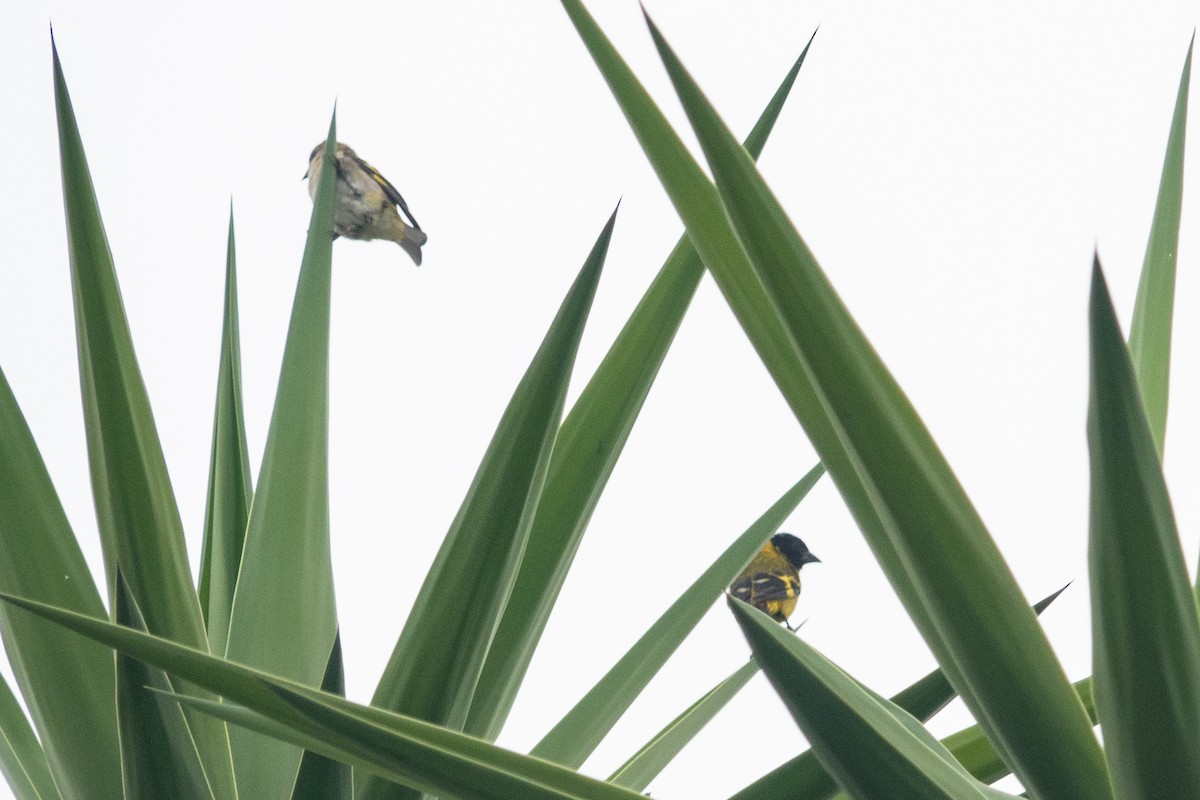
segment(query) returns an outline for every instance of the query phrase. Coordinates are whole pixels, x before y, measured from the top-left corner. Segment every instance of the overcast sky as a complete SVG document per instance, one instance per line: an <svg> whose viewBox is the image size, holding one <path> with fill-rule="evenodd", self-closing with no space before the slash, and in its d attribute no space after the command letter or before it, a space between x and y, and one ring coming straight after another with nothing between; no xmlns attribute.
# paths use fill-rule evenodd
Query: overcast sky
<svg viewBox="0 0 1200 800"><path fill-rule="evenodd" d="M226 227L231 197L237 225L245 399L252 466L260 461L311 204L301 177L337 103L339 136L393 180L430 237L420 269L391 243L335 242L330 421L332 542L350 698L366 702L507 401L613 205L623 199L606 268L580 355L573 399L661 265L682 226L558 2L208 3L197 5L33 0L0 11L0 137L9 181L0 196L0 363L24 410L93 569L101 568L86 461L55 131L48 22L52 20L194 562L199 558L219 342ZM1181 66L1200 9L1194 2L1053 2L980 7L956 3L647 1L648 9L726 120L744 135L818 24L821 31L762 160L763 171L851 310L929 425L1032 601L1075 581L1043 620L1072 680L1090 674L1086 567L1086 304L1092 251L1098 247L1124 324L1132 307ZM710 278L704 280L601 503L500 744L527 751L728 543L817 460ZM890 695L934 666L828 479L787 523L824 562L804 569L803 636L872 688ZM1200 220L1197 121L1193 113L1179 268L1174 363L1166 467L1189 564L1194 567L1200 534ZM796 753L803 739L761 677L650 788L655 797L724 797ZM719 604L584 769L602 778L747 656L747 644ZM680 129L687 129L633 0L593 0L587 5ZM940 735L968 724L961 709L933 722Z"/></svg>

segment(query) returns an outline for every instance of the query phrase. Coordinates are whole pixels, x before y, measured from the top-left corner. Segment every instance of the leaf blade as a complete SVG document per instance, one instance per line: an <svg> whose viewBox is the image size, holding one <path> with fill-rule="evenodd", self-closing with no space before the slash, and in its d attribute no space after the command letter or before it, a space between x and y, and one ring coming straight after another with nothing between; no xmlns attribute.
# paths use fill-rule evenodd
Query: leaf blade
<svg viewBox="0 0 1200 800"><path fill-rule="evenodd" d="M1136 377L1097 258L1094 264L1090 315L1091 369L1088 433L1091 467L1089 566L1092 594L1093 650L1096 704L1114 783L1122 798L1167 800L1200 796L1200 757L1191 744L1200 739L1200 622L1152 432L1143 407Z"/></svg>
<svg viewBox="0 0 1200 800"><path fill-rule="evenodd" d="M114 692L114 669L111 654L90 643L66 636L23 612L6 609L0 612L0 631L15 677L45 748L47 761L65 798L82 800L101 792L114 797L121 793L120 758L116 744L117 727ZM0 482L0 588L98 618L107 614L37 446L2 370L0 370L0 473L7 477Z"/></svg>
<svg viewBox="0 0 1200 800"><path fill-rule="evenodd" d="M756 661L752 659L720 682L667 725L608 777L608 782L641 792L749 681L761 669Z"/></svg>
<svg viewBox="0 0 1200 800"><path fill-rule="evenodd" d="M817 434L832 424L842 445L829 452L845 451L868 490L869 514L846 498L876 552L880 533L900 556L898 565L881 556L882 565L955 688L1036 797L1097 798L1112 796L1104 758L1077 698L998 549L916 412L842 304L814 258L742 148L737 144L648 17L655 43L716 177L718 190L758 275L772 300L773 312L787 329L822 400L816 414L799 417L806 430L813 431L813 416L820 416ZM916 586L915 594L903 590L905 583ZM882 519L882 532L873 526Z"/></svg>
<svg viewBox="0 0 1200 800"><path fill-rule="evenodd" d="M350 800L353 795L353 780L350 765L307 750L303 756L290 800ZM335 640L321 689L325 692L345 697L345 685L340 633Z"/></svg>
<svg viewBox="0 0 1200 800"><path fill-rule="evenodd" d="M237 296L236 258L233 212L231 207L228 233L224 311L216 406L214 416L208 492L200 570L199 593L212 652L224 653L226 646L229 622L242 554L252 495L252 485L242 401L239 320Z"/></svg>
<svg viewBox="0 0 1200 800"><path fill-rule="evenodd" d="M592 513L704 273L703 265L685 232L563 422L548 469L546 485L530 534L529 551L542 557L522 560L521 568L489 654L464 731L494 740L509 712L565 579ZM747 148L760 154L811 47L811 39L776 91L747 139Z"/></svg>
<svg viewBox="0 0 1200 800"><path fill-rule="evenodd" d="M203 618L189 566L180 516L124 311L120 289L59 55L52 43L56 114L79 357L80 381L94 502L102 541L110 602L116 604L116 573L121 571L144 613L149 630L199 648L208 648ZM233 779L223 726L203 718L196 723L196 734L204 765L220 795L233 795Z"/></svg>
<svg viewBox="0 0 1200 800"><path fill-rule="evenodd" d="M765 800L782 796L812 800L834 797L838 787L810 750L806 750L750 784L732 796L729 800ZM936 669L890 698L892 702L921 722L926 722L953 699L955 692L941 669ZM964 731L960 744L952 744L950 739L942 740L947 748L977 779L989 783L1009 773L1006 767L1001 774L988 777L981 771L1003 763L976 724L974 736ZM1068 587L1064 586L1034 605L1034 612L1040 615ZM971 754L975 761L964 760L963 750ZM1085 708L1091 707L1085 700Z"/></svg>
<svg viewBox="0 0 1200 800"><path fill-rule="evenodd" d="M169 797L175 800L214 800L183 709L177 704L162 701L152 690L174 694L171 679L160 670L119 652L116 657L116 696L124 791L122 800L158 800ZM118 571L115 617L118 624L145 632L144 618L123 579L123 575ZM196 714L211 729L213 720Z"/></svg>
<svg viewBox="0 0 1200 800"><path fill-rule="evenodd" d="M911 716L865 689L798 637L782 629L764 613L730 597L729 604L763 670L812 745L813 752L840 785L859 800L869 800L899 797L934 800L983 800L979 786Z"/></svg>
<svg viewBox="0 0 1200 800"><path fill-rule="evenodd" d="M336 111L330 122L321 174L300 269L275 401L257 487L250 510L225 649L227 657L311 685L320 685L336 634L337 624L329 541L328 468L328 381L331 272L336 128ZM290 791L302 756L298 749L241 729L230 730L239 792L244 797L280 798Z"/></svg>
<svg viewBox="0 0 1200 800"><path fill-rule="evenodd" d="M373 698L373 705L459 730L464 725L492 642L521 560L544 483L578 346L599 280L616 219L615 209L601 232L506 409L458 513L423 584ZM370 775L363 780L357 796L374 800L411 796L411 791ZM445 598L468 598L472 602L447 604Z"/></svg>
<svg viewBox="0 0 1200 800"><path fill-rule="evenodd" d="M60 795L55 785L45 753L34 731L7 682L0 677L0 774L3 774L17 800L59 800Z"/></svg>
<svg viewBox="0 0 1200 800"><path fill-rule="evenodd" d="M1183 177L1188 99L1194 39L1193 33L1180 79L1162 170L1154 214L1139 281L1129 339L1129 346L1156 449L1161 460L1164 451L1169 389L1169 373L1176 265L1182 211Z"/></svg>
<svg viewBox="0 0 1200 800"><path fill-rule="evenodd" d="M268 735L290 736L294 746L308 748L333 758L344 758L358 765L387 770L390 777L438 794L483 800L507 800L512 797L548 800L637 800L642 796L545 761L508 751L464 734L377 708L352 702L149 634L6 594L1 599L202 687L277 723ZM240 711L238 706L175 695L174 699L231 720ZM240 715L238 724L254 723Z"/></svg>
<svg viewBox="0 0 1200 800"><path fill-rule="evenodd" d="M820 414L821 401L803 367L793 342L774 314L772 304L731 227L716 190L643 87L579 0L561 0L563 5L685 225L690 238L792 412L811 421L807 431L847 504L856 510L857 523L868 533L875 556L888 566L896 590L927 627L932 625L917 604L915 587L904 578L899 554L883 534L883 523L875 514L867 491L835 430Z"/></svg>

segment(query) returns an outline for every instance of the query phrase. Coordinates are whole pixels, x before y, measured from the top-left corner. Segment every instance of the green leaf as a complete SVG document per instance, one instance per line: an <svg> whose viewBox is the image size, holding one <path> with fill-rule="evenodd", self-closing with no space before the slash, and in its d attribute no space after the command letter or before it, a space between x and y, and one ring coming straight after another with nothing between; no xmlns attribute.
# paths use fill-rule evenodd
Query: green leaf
<svg viewBox="0 0 1200 800"><path fill-rule="evenodd" d="M352 771L349 765L307 749L302 758L291 800L349 800L353 795ZM325 692L345 696L345 690L340 633L336 636L321 689Z"/></svg>
<svg viewBox="0 0 1200 800"><path fill-rule="evenodd" d="M145 616L149 631L201 649L207 647L206 631L188 560L180 517L133 346L110 251L61 65L55 48L53 62L63 187L79 354L81 388L94 500L103 548L110 599L115 603L115 575L120 570ZM232 796L233 781L224 726L199 717L193 729L203 762L218 796Z"/></svg>
<svg viewBox="0 0 1200 800"><path fill-rule="evenodd" d="M761 669L756 661L752 659L722 681L678 716L632 756L608 778L608 782L641 792L749 681Z"/></svg>
<svg viewBox="0 0 1200 800"><path fill-rule="evenodd" d="M975 725L944 738L942 742L952 754L975 778L985 783L992 783L1010 774L1011 770L992 746L979 725ZM1092 678L1087 678L1072 684L1092 723L1096 722L1094 702L1092 694Z"/></svg>
<svg viewBox="0 0 1200 800"><path fill-rule="evenodd" d="M923 722L929 719L945 707L955 696L954 689L941 669L937 669L891 698L895 704ZM1038 616L1055 601L1070 584L1067 584L1032 606L1034 613Z"/></svg>
<svg viewBox="0 0 1200 800"><path fill-rule="evenodd" d="M833 797L837 791L837 785L820 764L810 749L779 766L734 795L730 800L762 800L784 796L809 800ZM954 698L955 692L942 671L936 669L892 697L890 701L920 721L925 722L947 705ZM1040 615L1067 587L1065 586L1034 605L1034 612ZM986 742L981 731L978 735L998 763L1004 764ZM964 762L974 776L988 782L993 779L982 778ZM960 754L947 744L948 748L957 758Z"/></svg>
<svg viewBox="0 0 1200 800"><path fill-rule="evenodd" d="M901 554L899 561L881 556L883 567L955 688L1035 797L1106 799L1111 791L1104 759L1078 700L998 549L919 417L859 329L744 150L736 142L651 22L651 33L713 171L724 205L772 302L772 315L785 325L822 403L799 417L821 455L846 453L868 492L846 498L877 554L880 541ZM832 426L841 444L827 449L822 435ZM871 504L865 515L859 502Z"/></svg>
<svg viewBox="0 0 1200 800"><path fill-rule="evenodd" d="M866 800L903 797L909 800L978 800L986 796L979 785L917 721L901 709L865 689L806 643L753 607L729 597L730 606L765 674L811 743L814 752L838 783L855 798Z"/></svg>
<svg viewBox="0 0 1200 800"><path fill-rule="evenodd" d="M230 616L242 553L252 494L252 484L246 438L241 385L241 365L233 214L231 207L227 251L224 316L216 405L214 418L208 494L200 571L199 594L206 621L211 651L219 653L225 652Z"/></svg>
<svg viewBox="0 0 1200 800"><path fill-rule="evenodd" d="M1135 375L1097 258L1094 267L1090 310L1091 366L1088 437L1091 460L1089 566L1092 602L1093 653L1096 701L1114 784L1123 800L1167 800L1200 797L1200 643L1200 622L1154 440L1143 408Z"/></svg>
<svg viewBox="0 0 1200 800"><path fill-rule="evenodd" d="M79 350L80 372L93 490L112 600L116 570L122 570L134 595L146 609L149 629L159 634L192 645L206 641L201 613L189 570L182 527L144 385L136 359L107 240L61 65L55 48L53 61L64 197Z"/></svg>
<svg viewBox="0 0 1200 800"><path fill-rule="evenodd" d="M227 698L244 707L175 695L171 698L240 724L251 725L326 756L371 769L388 778L446 798L489 800L561 800L642 800L641 796L624 788L604 783L542 760L514 753L452 730L376 708L351 703L340 696L324 693L142 632L9 595L0 595L3 599Z"/></svg>
<svg viewBox="0 0 1200 800"><path fill-rule="evenodd" d="M59 800L60 796L52 778L45 753L32 728L6 681L0 678L0 771L4 776L17 800Z"/></svg>
<svg viewBox="0 0 1200 800"><path fill-rule="evenodd" d="M596 242L502 418L468 492L421 589L371 704L458 730L464 725L483 665L512 587L542 490L578 346L599 279L616 218L615 210ZM374 800L407 797L411 792L377 778L364 779L357 796ZM470 598L470 602L447 603L445 598Z"/></svg>
<svg viewBox="0 0 1200 800"><path fill-rule="evenodd" d="M887 566L894 588L904 599L918 625L930 630L932 623L920 607L915 587L906 580L898 553L888 539L870 501L870 497L832 423L825 418L820 400L792 342L777 318L773 306L729 223L717 192L650 97L578 0L561 0L567 12L614 95L686 227L689 236L786 401L798 418L808 419L806 430L847 503L855 512L859 526L868 532L868 540L878 559Z"/></svg>
<svg viewBox="0 0 1200 800"><path fill-rule="evenodd" d="M336 112L330 122L321 174L301 265L276 396L256 492L247 525L244 549L231 614L226 653L229 658L308 685L320 685L338 628L329 547L328 468L328 385L330 298L336 128ZM283 798L292 790L301 757L300 749L239 729L231 731L239 794L245 798Z"/></svg>
<svg viewBox="0 0 1200 800"><path fill-rule="evenodd" d="M1162 171L1156 205L1137 293L1129 340L1129 347L1156 450L1160 461L1164 451L1169 389L1169 373L1176 267L1182 206L1184 157L1189 86L1194 38L1193 33L1181 76Z"/></svg>
<svg viewBox="0 0 1200 800"><path fill-rule="evenodd" d="M177 703L166 702L152 690L173 694L172 681L160 670L119 652L116 659L117 703L124 789L123 800L160 800L165 797L174 800L214 800L197 755L183 710ZM145 632L144 618L118 570L116 582L116 621L120 625Z"/></svg>
<svg viewBox="0 0 1200 800"><path fill-rule="evenodd" d="M377 709L359 706L350 713L342 709L331 709L279 688L280 695L311 716L289 727L240 706L186 698L178 700L231 722L322 752L392 782L450 800L637 800L641 796L554 765L502 750L485 742L432 725L410 732L415 719L396 717L396 723L370 714ZM400 730L394 732L383 726L387 723Z"/></svg>
<svg viewBox="0 0 1200 800"><path fill-rule="evenodd" d="M611 729L727 587L754 557L824 473L824 467L819 463L768 509L680 596L599 681L554 727L531 751L532 755L577 769Z"/></svg>
<svg viewBox="0 0 1200 800"><path fill-rule="evenodd" d="M115 710L113 660L108 650L70 635L21 611L6 609L0 612L0 630L14 675L44 746L46 758L64 798L71 800L121 796L121 778ZM0 370L0 474L6 478L0 481L0 590L26 596L98 618L107 614L31 433L3 374ZM14 748L21 742L21 735L4 724Z"/></svg>
<svg viewBox="0 0 1200 800"><path fill-rule="evenodd" d="M814 800L834 797L838 791L838 786L810 749L789 760L736 793L730 800L765 800L783 797ZM949 702L955 694L941 670L934 670L890 699L890 701L920 721L926 721ZM980 737L986 742L981 732Z"/></svg>
<svg viewBox="0 0 1200 800"><path fill-rule="evenodd" d="M732 796L729 800L776 800L781 797L790 800L827 800L837 794L838 786L810 749L797 756L764 775Z"/></svg>
<svg viewBox="0 0 1200 800"><path fill-rule="evenodd" d="M464 730L492 741L498 734L511 708L594 509L621 452L654 379L704 273L703 265L687 236L683 235L567 416L558 435L525 556L488 656ZM753 153L760 153L780 113L808 51L807 45L763 112L745 144Z"/></svg>

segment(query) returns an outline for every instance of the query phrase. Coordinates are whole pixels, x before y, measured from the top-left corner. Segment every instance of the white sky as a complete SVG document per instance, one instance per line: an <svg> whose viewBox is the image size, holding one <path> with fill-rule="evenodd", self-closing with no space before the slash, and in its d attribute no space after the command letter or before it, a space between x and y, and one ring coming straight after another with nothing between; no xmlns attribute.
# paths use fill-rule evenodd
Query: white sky
<svg viewBox="0 0 1200 800"><path fill-rule="evenodd" d="M300 178L337 100L339 135L399 186L430 238L420 270L392 243L336 242L332 331L331 490L334 560L351 698L366 701L501 413L572 279L618 198L624 197L604 276L579 359L574 398L661 264L682 227L558 2L346 3L263 3L149 4L34 1L0 11L0 135L10 190L0 194L0 362L26 414L91 564L100 568L84 443L55 130L47 21L52 19L193 557L200 546L219 341L226 224L231 196L236 210L245 391L252 465L260 461L311 201ZM1181 65L1200 8L1195 2L1018 4L999 11L948 3L650 1L648 8L730 125L744 135L818 23L822 29L762 161L764 172L843 297L932 430L1032 601L1076 581L1043 620L1072 680L1090 674L1086 567L1086 304L1092 248L1098 245L1123 321L1131 311ZM709 278L705 279L594 519L501 744L529 749L710 561L817 459ZM883 694L899 690L934 666L827 479L788 523L825 562L805 569L804 638ZM1177 299L1174 374L1166 466L1190 566L1200 539L1200 330L1198 122L1193 112ZM761 677L650 788L655 797L724 797L797 752L803 740ZM743 662L748 648L723 606L717 607L584 769L602 778L688 704ZM633 0L593 0L588 6L682 131L686 128ZM967 724L962 711L934 721L940 735Z"/></svg>

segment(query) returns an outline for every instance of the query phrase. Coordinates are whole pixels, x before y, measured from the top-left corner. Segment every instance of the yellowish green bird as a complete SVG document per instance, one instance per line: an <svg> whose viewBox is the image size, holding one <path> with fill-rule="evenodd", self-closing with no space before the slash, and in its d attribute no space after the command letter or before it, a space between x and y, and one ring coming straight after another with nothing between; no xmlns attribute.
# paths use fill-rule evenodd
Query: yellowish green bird
<svg viewBox="0 0 1200 800"><path fill-rule="evenodd" d="M799 573L802 566L808 563L819 563L820 559L810 552L802 540L790 534L780 533L774 535L728 588L733 596L754 606L792 630L787 621L796 607L801 585Z"/></svg>
<svg viewBox="0 0 1200 800"><path fill-rule="evenodd" d="M347 145L337 142L335 151L336 203L334 215L334 237L341 236L358 240L386 239L397 242L419 267L422 261L421 248L428 240L399 192L381 173L360 157ZM306 175L310 197L315 200L324 154L324 141L313 149Z"/></svg>

